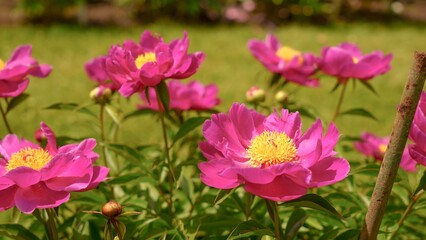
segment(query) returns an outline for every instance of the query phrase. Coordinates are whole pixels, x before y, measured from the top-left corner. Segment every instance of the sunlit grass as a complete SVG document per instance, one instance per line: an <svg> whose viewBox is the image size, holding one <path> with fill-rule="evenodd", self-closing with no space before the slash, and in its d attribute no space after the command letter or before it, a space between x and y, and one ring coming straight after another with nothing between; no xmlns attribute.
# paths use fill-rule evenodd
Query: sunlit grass
<svg viewBox="0 0 426 240"><path fill-rule="evenodd" d="M341 25L333 27L319 27L292 25L271 30L250 26L188 26L161 23L152 25L128 28L86 28L63 26L43 27L24 27L0 28L0 58L6 60L17 45L29 43L33 45L33 56L43 63L50 63L54 69L51 75L46 79L32 79L27 92L32 96L9 115L14 132L31 140L40 121L45 121L57 134L78 137L89 136L96 137L96 121L77 113L44 110L45 107L58 102L74 102L82 104L91 104L88 93L96 85L88 79L83 68L84 63L94 57L106 54L111 45L121 43L127 39L137 40L145 28L162 35L167 42L176 38L181 38L184 30L188 31L190 42L190 52L203 51L207 56L199 71L192 79L197 79L204 83L215 83L219 86L222 103L218 109L226 111L233 102L243 102L246 89L255 84L265 88L269 75L262 65L252 57L246 46L247 42L250 38L263 39L268 32L276 34L282 43L302 51L311 51L319 55L322 46L338 44L346 40L358 44L364 53L377 50L393 54L392 69L389 73L370 82L378 92L378 97L359 84L353 90L349 86L343 106L343 110L361 106L373 113L380 121L374 121L357 117L343 117L337 120L337 124L342 134L357 135L362 131L371 131L381 135L389 134L399 99L410 67L414 50L425 49L424 27L404 25L387 26L372 24ZM321 87L316 89L299 89L290 97L294 100L316 109L325 122L329 121L336 104L339 91L330 93L335 83L334 79L324 76L321 80ZM156 141L157 137L160 127L153 116L136 117L122 126L119 141L136 145ZM133 111L137 101L136 96L129 101L122 101L125 112ZM7 133L1 123L0 136ZM288 84L290 93L297 88Z"/></svg>

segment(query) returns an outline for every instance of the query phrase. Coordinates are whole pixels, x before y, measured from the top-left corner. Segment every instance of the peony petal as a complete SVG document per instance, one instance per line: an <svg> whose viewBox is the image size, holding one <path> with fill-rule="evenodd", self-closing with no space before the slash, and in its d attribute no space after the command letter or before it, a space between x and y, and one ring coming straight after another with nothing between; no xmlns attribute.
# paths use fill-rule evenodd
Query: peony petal
<svg viewBox="0 0 426 240"><path fill-rule="evenodd" d="M28 167L22 166L23 167L18 167L7 172L4 176L5 177L16 183L20 188L25 188L38 183L40 181L41 177L41 173L38 171Z"/></svg>
<svg viewBox="0 0 426 240"><path fill-rule="evenodd" d="M350 166L347 160L342 158L326 157L328 158L323 159L319 161L314 165L310 167L311 172L312 170L312 175L310 187L319 187L329 185L340 181L347 177L350 170Z"/></svg>
<svg viewBox="0 0 426 240"><path fill-rule="evenodd" d="M18 188L17 186L13 186L2 190L0 186L0 190L0 211L3 211L8 209L14 206L15 204L15 195ZM1 183L0 185L1 187Z"/></svg>
<svg viewBox="0 0 426 240"><path fill-rule="evenodd" d="M47 142L46 149L51 155L55 155L57 152L57 145L56 138L52 130L43 122L42 123L41 121L40 126L44 135L47 139Z"/></svg>
<svg viewBox="0 0 426 240"><path fill-rule="evenodd" d="M23 138L19 139L16 135L11 134L7 134L0 142L0 155L1 155L7 160L11 159L12 154L19 151L23 148L38 148L40 147L36 144L26 140Z"/></svg>
<svg viewBox="0 0 426 240"><path fill-rule="evenodd" d="M58 206L65 202L69 200L70 194L67 192L62 192L54 191L46 187L45 183L39 183L26 188L20 188L16 191L15 196L15 203L17 208L24 213L29 214L33 212L36 209L53 208Z"/></svg>
<svg viewBox="0 0 426 240"><path fill-rule="evenodd" d="M85 191L90 190L97 187L100 183L104 181L109 172L110 169L105 167L100 166L97 166L93 167L93 173L89 185L84 189L80 191Z"/></svg>

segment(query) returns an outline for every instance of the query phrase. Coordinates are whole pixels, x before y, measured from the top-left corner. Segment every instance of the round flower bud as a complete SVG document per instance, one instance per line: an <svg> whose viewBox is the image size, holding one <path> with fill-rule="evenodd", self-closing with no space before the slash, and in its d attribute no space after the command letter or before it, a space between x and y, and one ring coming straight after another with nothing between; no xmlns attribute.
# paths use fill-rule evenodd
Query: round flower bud
<svg viewBox="0 0 426 240"><path fill-rule="evenodd" d="M89 97L94 101L98 103L101 103L108 102L112 94L112 92L110 88L99 87L95 87L89 94Z"/></svg>
<svg viewBox="0 0 426 240"><path fill-rule="evenodd" d="M262 89L256 86L252 86L246 93L246 101L249 103L256 103L263 102L265 99L265 91Z"/></svg>
<svg viewBox="0 0 426 240"><path fill-rule="evenodd" d="M288 101L288 97L289 99L288 93L285 91L282 90L278 91L275 95L275 101L282 104L286 104Z"/></svg>
<svg viewBox="0 0 426 240"><path fill-rule="evenodd" d="M104 204L101 210L101 211L104 216L111 217L115 217L121 214L122 210L122 206L118 203L114 201L109 201L108 203Z"/></svg>

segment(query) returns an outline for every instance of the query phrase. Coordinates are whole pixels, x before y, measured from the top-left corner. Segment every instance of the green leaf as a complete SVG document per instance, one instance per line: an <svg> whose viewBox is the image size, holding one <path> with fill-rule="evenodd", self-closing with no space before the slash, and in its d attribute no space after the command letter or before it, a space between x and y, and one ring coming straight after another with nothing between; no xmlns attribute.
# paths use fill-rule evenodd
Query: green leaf
<svg viewBox="0 0 426 240"><path fill-rule="evenodd" d="M120 114L114 109L109 105L105 105L105 109L108 114L113 120L117 125L121 125L121 123Z"/></svg>
<svg viewBox="0 0 426 240"><path fill-rule="evenodd" d="M210 119L207 117L193 117L195 118L191 118L184 122L183 124L173 138L173 142L175 142L187 135L190 132L196 128L201 125L208 119Z"/></svg>
<svg viewBox="0 0 426 240"><path fill-rule="evenodd" d="M352 115L366 117L377 121L378 120L373 114L366 110L362 108L355 108L348 110L344 112L341 112L340 115Z"/></svg>
<svg viewBox="0 0 426 240"><path fill-rule="evenodd" d="M327 212L337 217L342 220L344 219L330 203L325 199L318 195L314 194L307 194L299 198L289 201L286 202L280 205L290 206L303 207L319 210L322 211Z"/></svg>
<svg viewBox="0 0 426 240"><path fill-rule="evenodd" d="M151 109L142 109L140 110L136 110L130 113L125 115L123 118L123 120L127 120L127 119L139 116L150 114L154 114L157 112Z"/></svg>
<svg viewBox="0 0 426 240"><path fill-rule="evenodd" d="M234 192L236 188L231 189L233 190L220 190L217 195L214 201L213 205L216 206L223 202L226 199Z"/></svg>
<svg viewBox="0 0 426 240"><path fill-rule="evenodd" d="M126 232L126 228L125 224L117 220L112 220L116 222L116 225L114 227L116 231L118 236L121 236L121 239L125 239L124 238Z"/></svg>
<svg viewBox="0 0 426 240"><path fill-rule="evenodd" d="M95 117L97 117L97 115L92 112L87 108L82 106L80 106L76 103L55 103L57 104L53 104L45 108L45 109L56 110L62 110L73 111L82 113Z"/></svg>
<svg viewBox="0 0 426 240"><path fill-rule="evenodd" d="M26 100L29 96L29 94L24 93L16 97L12 98L12 100L8 103L6 111L6 113L10 112L13 109Z"/></svg>
<svg viewBox="0 0 426 240"><path fill-rule="evenodd" d="M339 87L339 86L343 85L341 83L337 82L336 83L330 92L331 93L335 92Z"/></svg>
<svg viewBox="0 0 426 240"><path fill-rule="evenodd" d="M113 235L114 236L112 229L112 225L110 221L108 219L108 221L105 226L104 231L104 239L107 240L112 240L114 239Z"/></svg>
<svg viewBox="0 0 426 240"><path fill-rule="evenodd" d="M361 81L357 81L359 82L369 90L375 94L376 96L380 96L379 95L372 85L368 82L367 81L359 80Z"/></svg>
<svg viewBox="0 0 426 240"><path fill-rule="evenodd" d="M164 106L166 112L168 112L169 108L170 100L168 88L166 83L164 82L166 81L161 81L159 85L156 86L156 94L159 94L159 97L163 106Z"/></svg>
<svg viewBox="0 0 426 240"><path fill-rule="evenodd" d="M39 238L30 231L21 225L17 224L0 224L0 236L4 236L8 237L12 239L23 240L39 240Z"/></svg>
<svg viewBox="0 0 426 240"><path fill-rule="evenodd" d="M285 231L285 239L288 240L294 239L299 229L301 228L308 217L307 213L302 209L295 209L297 210L293 211L287 223Z"/></svg>
<svg viewBox="0 0 426 240"><path fill-rule="evenodd" d="M130 173L132 174L128 174L114 178L107 183L114 185L115 184L124 184L134 180L142 176L140 173Z"/></svg>
<svg viewBox="0 0 426 240"><path fill-rule="evenodd" d="M269 85L270 88L278 84L280 79L281 79L282 76L278 73L274 73L276 74L273 74L270 80Z"/></svg>
<svg viewBox="0 0 426 240"><path fill-rule="evenodd" d="M350 229L342 233L335 238L335 240L357 240L359 236L360 232L360 230L356 229Z"/></svg>
<svg viewBox="0 0 426 240"><path fill-rule="evenodd" d="M102 239L95 221L91 220L89 220L89 227L90 235L90 239L95 240L102 240Z"/></svg>
<svg viewBox="0 0 426 240"><path fill-rule="evenodd" d="M349 175L356 175L360 174L372 176L377 176L380 170L380 165L378 164L367 164L369 165L364 165L351 171Z"/></svg>
<svg viewBox="0 0 426 240"><path fill-rule="evenodd" d="M415 191L414 190L414 195L421 191L422 190L426 190L426 169L423 174Z"/></svg>
<svg viewBox="0 0 426 240"><path fill-rule="evenodd" d="M258 222L254 220L248 220L237 225L230 234L227 239L227 240L244 238L248 238L252 236L263 236L267 235L270 236L274 236L274 233L268 228L267 228Z"/></svg>
<svg viewBox="0 0 426 240"><path fill-rule="evenodd" d="M126 145L120 144L109 144L108 143L107 148L119 154L132 157L132 158L138 162L141 162L143 159L144 158L139 152L132 148Z"/></svg>

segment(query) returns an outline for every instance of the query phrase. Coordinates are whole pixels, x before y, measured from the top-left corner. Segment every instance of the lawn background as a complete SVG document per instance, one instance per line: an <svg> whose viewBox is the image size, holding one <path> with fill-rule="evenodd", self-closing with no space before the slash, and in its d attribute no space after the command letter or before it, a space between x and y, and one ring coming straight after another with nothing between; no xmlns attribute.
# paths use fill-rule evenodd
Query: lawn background
<svg viewBox="0 0 426 240"><path fill-rule="evenodd" d="M32 44L34 57L41 63L47 63L53 66L53 71L47 79L32 78L27 91L32 96L23 104L12 111L8 116L14 133L31 140L40 121L45 121L57 134L75 137L97 137L95 122L82 114L62 111L44 110L47 106L59 102L75 102L81 104L92 104L87 94L95 87L95 83L89 80L83 68L84 63L93 58L107 53L111 45L120 44L127 39L138 41L144 29L160 34L167 42L182 37L183 31L187 30L191 42L189 52L202 51L207 55L199 70L191 79L197 79L205 84L214 83L219 87L219 95L222 100L219 110L226 111L233 102L243 102L245 91L252 85L266 87L270 75L262 65L253 58L247 48L247 41L253 38L264 39L267 33L272 32L280 39L281 43L302 51L311 51L318 55L322 47L336 45L346 41L359 45L364 54L376 50L393 54L392 70L384 76L378 77L370 81L378 93L378 97L358 83L354 89L349 84L342 108L343 111L355 107L362 107L373 113L380 120L376 121L360 117L348 116L337 119L337 125L343 135L359 136L361 131L370 131L382 136L390 134L397 104L400 98L412 61L413 51L426 49L425 27L421 25L411 25L403 23L395 23L390 25L362 23L337 25L325 27L306 25L290 25L274 29L266 29L254 26L188 26L167 22L163 22L150 25L124 28L97 28L56 25L48 27L26 26L0 28L0 58L6 61L16 46L23 44ZM325 122L329 121L338 99L339 91L329 93L337 80L329 77L321 77L321 86L317 88L303 88L287 85L289 91L297 90L290 99L316 109ZM160 126L153 116L140 116L123 123L118 141L125 144L136 145L157 142L159 138ZM136 96L127 101L123 101L123 112L130 112L134 110L138 100ZM7 133L2 123L0 129L1 137ZM304 118L304 126L310 124L311 120Z"/></svg>

